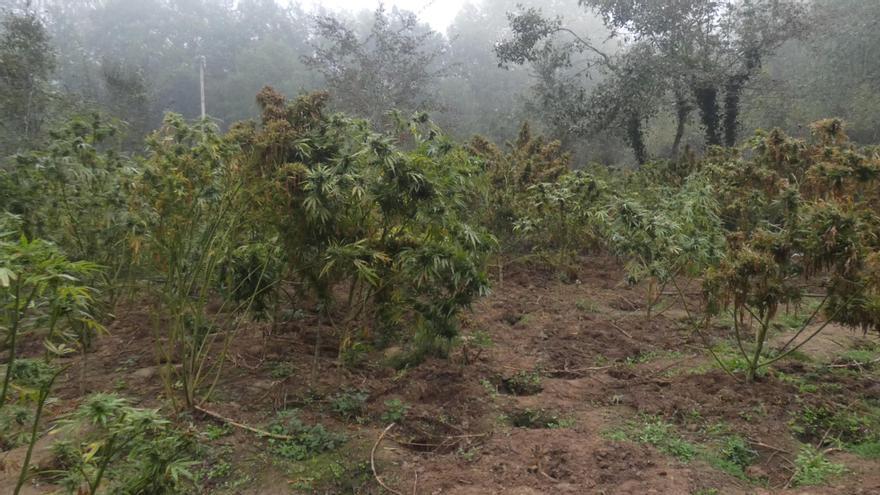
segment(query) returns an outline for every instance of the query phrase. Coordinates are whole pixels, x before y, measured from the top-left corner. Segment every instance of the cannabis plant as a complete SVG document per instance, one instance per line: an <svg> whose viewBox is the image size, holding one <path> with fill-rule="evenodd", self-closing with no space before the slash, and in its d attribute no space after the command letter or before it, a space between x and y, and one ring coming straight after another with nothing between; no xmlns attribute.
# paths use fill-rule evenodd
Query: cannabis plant
<svg viewBox="0 0 880 495"><path fill-rule="evenodd" d="M106 310L111 311L132 268L132 255L125 242L132 222L127 207L129 185L137 170L128 157L115 151L112 142L117 129L97 116L73 119L60 129L51 133L45 148L14 157L6 168L0 166L0 209L20 216L22 232L29 238L40 238L55 243L72 260L87 260L106 268L94 274L100 278L93 281L106 299Z"/></svg>
<svg viewBox="0 0 880 495"><path fill-rule="evenodd" d="M188 125L179 115L168 115L163 126L148 139L148 155L134 187L131 207L139 222L130 243L140 262L157 275L147 280L154 294L153 321L159 354L165 367L163 374L167 396L179 404L174 384L182 384L182 405L189 408L206 399L219 376L231 341L253 298L241 298L241 290L252 281L247 277L239 279L222 291L221 263L232 258L241 218L239 214L240 186L231 164L236 148L221 137L209 122ZM253 276L257 276L266 267L255 267ZM209 306L216 302L219 308L209 312ZM253 290L262 290L259 283Z"/></svg>
<svg viewBox="0 0 880 495"><path fill-rule="evenodd" d="M346 328L355 320L369 318L386 341L401 331L407 320L431 342L455 335L455 314L487 289L484 271L485 256L493 240L485 232L465 222L474 194L470 185L480 171L479 166L464 149L456 146L420 113L406 123L414 150L406 152L398 148L397 136L375 133L366 121L325 113L327 94L304 95L292 102L268 87L257 96L263 112L261 125L241 124L230 131L228 139L243 148L238 164L244 177L249 217L279 238L292 274L316 297L322 316L329 318L333 309L342 309L345 326L342 343L352 342ZM334 289L341 286L346 296L338 302Z"/></svg>
<svg viewBox="0 0 880 495"><path fill-rule="evenodd" d="M9 228L18 222L7 220L0 224L0 330L3 340L3 347L8 353L0 396L0 408L6 404L15 372L18 347L22 339L36 336L43 339L50 354L64 354L76 347L85 350L93 333L103 329L93 316L94 291L82 282L98 273L98 266L88 262L71 262L54 245L39 239L30 240L19 231Z"/></svg>
<svg viewBox="0 0 880 495"><path fill-rule="evenodd" d="M87 493L91 495L102 493L160 493L164 494L191 493L193 476L190 468L196 463L190 457L193 453L193 440L177 430L155 410L134 408L124 399L111 394L96 394L86 398L82 405L59 423L64 439L53 443L53 450L62 468L46 474L52 477L70 493Z"/></svg>
<svg viewBox="0 0 880 495"><path fill-rule="evenodd" d="M747 362L747 380L753 380L758 370L796 351L833 322L869 330L880 330L880 283L877 254L880 222L873 193L880 168L877 157L864 154L846 141L839 121L825 121L814 126L816 134L812 143L788 138L780 132L759 133L751 143L751 158L716 164L712 172L719 180L725 207L723 215L729 230L727 252L719 265L708 272L703 283L710 315L727 310L733 317L737 348ZM780 307L798 303L805 297L808 282L822 288L818 305L806 321L781 347L767 351L766 344L772 324Z"/></svg>

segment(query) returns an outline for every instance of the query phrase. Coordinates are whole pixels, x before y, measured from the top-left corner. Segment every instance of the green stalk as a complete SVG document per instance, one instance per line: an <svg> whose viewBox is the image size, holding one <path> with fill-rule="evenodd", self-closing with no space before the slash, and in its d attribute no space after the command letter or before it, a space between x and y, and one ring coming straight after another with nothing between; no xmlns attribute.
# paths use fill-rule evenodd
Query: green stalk
<svg viewBox="0 0 880 495"><path fill-rule="evenodd" d="M93 482L89 482L90 490L90 495L96 495L101 482L102 482L103 477L113 455L113 449L116 438L116 433L109 440L105 447L106 454L104 456L95 478Z"/></svg>
<svg viewBox="0 0 880 495"><path fill-rule="evenodd" d="M30 462L35 444L37 440L38 429L44 406L47 400L53 384L57 378L67 368L62 368L55 373L48 382L41 387L34 419L28 446L25 457L13 495L19 495L19 494L27 479Z"/></svg>
<svg viewBox="0 0 880 495"><path fill-rule="evenodd" d="M770 314L768 310L767 316L764 319L760 320L760 327L756 336L754 353L749 365L747 376L747 382L753 382L758 369L761 355L766 338L770 323Z"/></svg>
<svg viewBox="0 0 880 495"><path fill-rule="evenodd" d="M23 314L35 296L36 292L36 286L32 291L23 305L20 304L21 286L23 282L19 279L16 284L12 317L12 324L10 330L9 342L10 352L9 359L2 387L0 391L0 407L4 407L6 400L16 357L16 347L20 324Z"/></svg>

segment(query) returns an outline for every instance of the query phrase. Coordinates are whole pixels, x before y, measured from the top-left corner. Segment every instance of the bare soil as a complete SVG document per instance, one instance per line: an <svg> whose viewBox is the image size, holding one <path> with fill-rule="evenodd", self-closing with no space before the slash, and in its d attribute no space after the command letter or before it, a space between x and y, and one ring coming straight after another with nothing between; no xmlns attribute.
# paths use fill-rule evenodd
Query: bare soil
<svg viewBox="0 0 880 495"><path fill-rule="evenodd" d="M705 353L701 339L682 322L683 308L673 308L647 321L642 289L625 286L621 269L611 258L584 258L576 280L563 281L551 271L516 265L505 266L490 296L480 300L462 321L464 335L489 335L493 344L484 349L457 350L447 359L432 358L414 368L399 371L383 365L381 350L353 369L340 367L334 329L309 316L277 326L256 325L241 331L216 393L205 407L221 415L261 428L271 422L279 410L297 408L304 423L321 423L329 430L345 432L349 440L341 450L347 471L333 480L314 480L308 490L309 472L273 457L264 440L238 428L210 445L227 453L205 461L207 465L223 458L233 466L228 477L205 482L206 493L280 494L285 493L383 493L369 468L370 452L388 422L381 417L395 398L410 407L376 448L376 468L385 485L402 494L794 494L880 494L880 464L837 450L827 453L830 460L847 465L848 473L825 486L792 488L793 461L804 438L797 438L789 426L804 404L846 404L855 399L880 400L880 384L873 372L825 377L836 384L833 394L807 396L772 372L753 385L744 383L716 368ZM57 387L47 415L52 419L72 410L88 392L117 391L142 407L161 407L169 415L147 312L133 305L125 308L91 353L70 359L73 365ZM614 437L613 432L647 418L662 418L685 440L698 446L711 441L706 427L720 424L749 441L758 456L747 471L751 481L723 472L699 458L683 462L646 443ZM825 337L805 349L817 362L783 361L776 367L786 375L799 376L812 372L818 362L832 362L862 336L834 327ZM328 407L335 394L355 389L368 395L360 421L345 420ZM0 455L0 492L7 493L23 452L20 448ZM179 421L198 431L220 423L211 417L178 415ZM41 444L34 463L44 467L52 461L47 447ZM317 330L323 335L315 374L312 366ZM523 377L537 377L535 388L511 386ZM55 487L45 484L29 486L30 493L50 493ZM540 412L553 424L513 424L531 421ZM725 330L718 328L713 338L723 337Z"/></svg>

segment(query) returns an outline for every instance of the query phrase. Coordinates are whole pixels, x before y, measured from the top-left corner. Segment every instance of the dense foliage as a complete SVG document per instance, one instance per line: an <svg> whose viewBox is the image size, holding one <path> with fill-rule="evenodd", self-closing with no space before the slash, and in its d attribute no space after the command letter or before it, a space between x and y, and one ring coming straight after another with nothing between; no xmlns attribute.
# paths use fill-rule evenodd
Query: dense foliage
<svg viewBox="0 0 880 495"><path fill-rule="evenodd" d="M256 236L265 237L267 230L280 240L290 268L301 277L326 310L334 303L333 288L343 283L347 288L346 310L351 318L368 313L378 324L386 338L400 332L407 315L416 316L416 333L433 347L433 339L455 337L455 318L459 310L488 290L483 264L493 241L484 230L467 222L466 214L476 197L471 185L480 172L479 163L445 137L420 113L409 122L414 148L412 152L399 151L392 137L372 132L368 122L325 113L326 94L312 94L290 103L268 87L257 97L264 112L261 125L244 124L233 129L231 136L242 148L241 173L245 176Z"/></svg>

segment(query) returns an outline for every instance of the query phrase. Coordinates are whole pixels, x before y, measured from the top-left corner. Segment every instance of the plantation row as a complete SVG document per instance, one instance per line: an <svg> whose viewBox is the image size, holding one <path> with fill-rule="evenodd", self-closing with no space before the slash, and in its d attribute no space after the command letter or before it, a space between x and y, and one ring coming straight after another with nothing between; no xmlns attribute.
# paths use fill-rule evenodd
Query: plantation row
<svg viewBox="0 0 880 495"><path fill-rule="evenodd" d="M710 148L702 158L688 153L677 161L652 163L630 172L592 166L575 170L559 144L534 136L525 124L517 140L501 148L478 136L466 144L455 143L423 115L395 116L396 128L379 134L365 121L325 112L326 93L315 93L289 101L268 87L258 95L262 122L242 122L221 135L210 122L189 123L172 114L146 141L143 155L130 156L117 151L116 130L97 117L72 121L38 151L16 156L0 169L0 323L5 370L0 397L3 449L37 442L42 411L70 353L86 355L119 310L133 304L148 306L166 398L180 412L199 410L211 397L238 336L256 321L280 322L293 310L309 310L335 330L315 341L316 360L322 338L335 344L341 366L357 367L377 348L402 347L387 364L399 368L414 366L429 356L445 357L458 342L458 315L490 290L489 269L514 259L546 264L568 279L583 254L609 253L625 264L628 282L647 286L644 308L648 319L667 309L670 293L714 357L709 330L715 318L732 318L740 360L717 363L734 376L753 382L768 365L798 350L832 321L865 331L880 331L880 150L851 145L839 120L817 122L808 141L793 139L778 131L759 132L740 148ZM91 494L107 484L125 493L186 491L191 442L154 411L134 408L115 395L92 395L64 423L72 434L56 446L63 463L53 481L75 490L84 485ZM765 342L780 309L806 299L817 299L816 309L786 345L771 349ZM25 460L16 494L32 475ZM697 298L682 285L690 280L702 285Z"/></svg>

